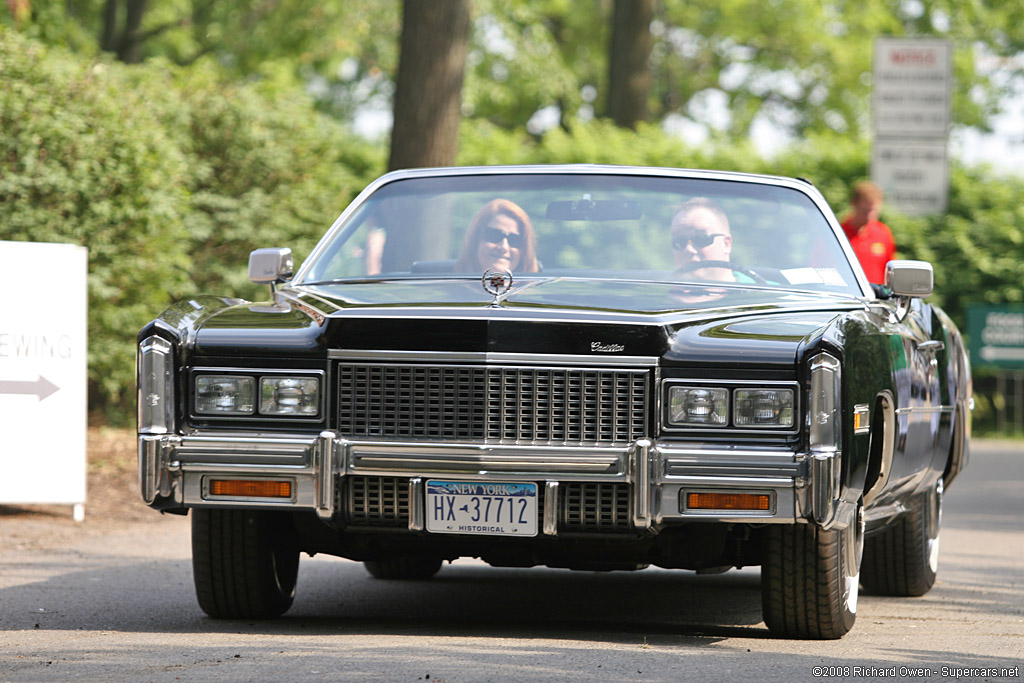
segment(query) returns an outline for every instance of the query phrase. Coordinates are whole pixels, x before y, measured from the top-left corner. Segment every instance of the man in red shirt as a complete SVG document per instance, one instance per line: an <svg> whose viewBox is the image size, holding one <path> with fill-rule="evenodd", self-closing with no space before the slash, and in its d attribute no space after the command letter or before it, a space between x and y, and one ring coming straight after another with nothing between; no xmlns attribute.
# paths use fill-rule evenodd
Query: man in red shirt
<svg viewBox="0 0 1024 683"><path fill-rule="evenodd" d="M888 261L895 258L896 249L891 230L878 219L883 197L882 190L875 184L869 181L861 181L854 186L851 201L851 210L841 225L862 267L871 283L884 284L885 268Z"/></svg>

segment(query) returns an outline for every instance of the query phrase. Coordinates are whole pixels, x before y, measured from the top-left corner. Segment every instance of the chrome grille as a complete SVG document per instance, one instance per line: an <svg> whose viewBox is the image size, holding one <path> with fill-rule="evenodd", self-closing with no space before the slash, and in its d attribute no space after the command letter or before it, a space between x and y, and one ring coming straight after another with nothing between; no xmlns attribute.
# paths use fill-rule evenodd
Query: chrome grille
<svg viewBox="0 0 1024 683"><path fill-rule="evenodd" d="M562 484L563 497L562 522L560 528L565 531L578 532L628 532L631 527L629 485L612 483L571 483Z"/></svg>
<svg viewBox="0 0 1024 683"><path fill-rule="evenodd" d="M591 444L627 444L645 435L647 419L647 372L643 370L516 367L344 364L339 365L339 428L342 434L359 437L389 436L441 440L470 440L488 443Z"/></svg>
<svg viewBox="0 0 1024 683"><path fill-rule="evenodd" d="M343 485L339 487L340 509L345 511L349 524L368 526L407 527L409 518L409 479L389 477L349 476L342 479Z"/></svg>

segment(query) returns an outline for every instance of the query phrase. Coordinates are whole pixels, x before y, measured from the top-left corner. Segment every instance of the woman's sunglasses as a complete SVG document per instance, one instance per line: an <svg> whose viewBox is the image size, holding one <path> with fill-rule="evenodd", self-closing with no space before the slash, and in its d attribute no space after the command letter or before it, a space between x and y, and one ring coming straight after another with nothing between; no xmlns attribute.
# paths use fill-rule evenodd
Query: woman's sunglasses
<svg viewBox="0 0 1024 683"><path fill-rule="evenodd" d="M491 227L483 227L481 235L481 239L486 242L492 244L500 244L503 240L507 239L510 247L514 249L521 249L523 242L523 238L521 234L517 233L506 233L499 229Z"/></svg>
<svg viewBox="0 0 1024 683"><path fill-rule="evenodd" d="M696 249L701 249L711 245L716 237L725 236L721 233L711 234L700 232L689 235L674 235L672 238L672 247L676 250L683 250L690 244Z"/></svg>

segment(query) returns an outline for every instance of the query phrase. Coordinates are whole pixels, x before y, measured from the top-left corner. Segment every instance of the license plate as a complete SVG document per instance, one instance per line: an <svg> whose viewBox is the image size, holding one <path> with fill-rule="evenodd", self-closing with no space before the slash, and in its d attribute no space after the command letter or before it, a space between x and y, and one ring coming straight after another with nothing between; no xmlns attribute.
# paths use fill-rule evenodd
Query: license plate
<svg viewBox="0 0 1024 683"><path fill-rule="evenodd" d="M429 480L426 484L426 528L428 532L440 533L520 536L537 536L537 486L533 483L485 482Z"/></svg>

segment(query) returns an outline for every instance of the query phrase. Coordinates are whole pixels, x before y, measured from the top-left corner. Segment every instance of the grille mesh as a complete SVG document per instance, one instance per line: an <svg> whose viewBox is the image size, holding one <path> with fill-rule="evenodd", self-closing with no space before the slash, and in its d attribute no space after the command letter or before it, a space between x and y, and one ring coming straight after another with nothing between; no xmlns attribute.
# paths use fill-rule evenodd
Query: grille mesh
<svg viewBox="0 0 1024 683"><path fill-rule="evenodd" d="M565 531L588 532L606 532L629 531L631 524L629 500L629 486L625 484L599 483L565 483L563 487L563 527Z"/></svg>
<svg viewBox="0 0 1024 683"><path fill-rule="evenodd" d="M492 443L588 444L625 444L645 435L647 408L647 371L640 370L403 365L340 364L339 376L339 428L345 435L407 437L438 440L471 440Z"/></svg>
<svg viewBox="0 0 1024 683"><path fill-rule="evenodd" d="M409 518L408 479L392 477L380 477L352 476L343 478L344 486L340 489L345 502L341 509L347 511L348 520L351 524L360 525L395 527L407 527Z"/></svg>

